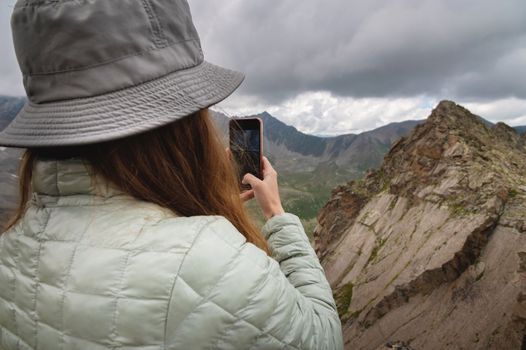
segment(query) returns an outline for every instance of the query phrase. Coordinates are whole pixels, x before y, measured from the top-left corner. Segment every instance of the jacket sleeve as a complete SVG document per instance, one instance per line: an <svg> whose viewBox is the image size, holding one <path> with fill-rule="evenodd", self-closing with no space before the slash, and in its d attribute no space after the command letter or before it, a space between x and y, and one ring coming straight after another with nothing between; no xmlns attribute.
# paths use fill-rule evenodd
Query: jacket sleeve
<svg viewBox="0 0 526 350"><path fill-rule="evenodd" d="M279 321L283 329L289 329L291 336L295 341L290 344L302 349L343 349L343 343L341 325L331 288L327 280L323 269L305 233L301 222L297 216L289 213L271 217L262 228L262 232L267 240L273 260L269 258L269 273L274 276L273 281L275 287L283 293L283 297L288 300L290 312L283 315ZM278 265L282 274L277 273Z"/></svg>
<svg viewBox="0 0 526 350"><path fill-rule="evenodd" d="M216 275L212 286L203 287L204 291L197 291L209 303L213 303L215 308L221 309L222 316L217 316L223 326L219 329L215 326L210 342L206 341L206 347L222 349L296 349L337 350L343 348L342 330L332 292L323 270L298 217L289 213L270 218L263 227L262 232L267 239L272 257L267 256L264 251L247 242L235 227L223 217L210 223L205 231L197 241L194 248L202 252L208 249L214 260L213 266L207 272ZM202 278L194 283L204 285ZM207 320L211 318L209 312ZM191 268L195 274L196 269Z"/></svg>

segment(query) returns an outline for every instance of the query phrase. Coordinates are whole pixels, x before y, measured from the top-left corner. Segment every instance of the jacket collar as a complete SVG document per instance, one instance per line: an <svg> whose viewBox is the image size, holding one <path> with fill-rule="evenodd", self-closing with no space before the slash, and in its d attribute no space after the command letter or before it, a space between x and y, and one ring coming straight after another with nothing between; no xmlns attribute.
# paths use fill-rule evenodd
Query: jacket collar
<svg viewBox="0 0 526 350"><path fill-rule="evenodd" d="M100 176L96 175L91 167L81 159L73 158L65 160L49 160L37 159L34 164L32 176L32 186L33 192L41 195L62 196L85 194L106 197L110 197L125 193L109 182Z"/></svg>

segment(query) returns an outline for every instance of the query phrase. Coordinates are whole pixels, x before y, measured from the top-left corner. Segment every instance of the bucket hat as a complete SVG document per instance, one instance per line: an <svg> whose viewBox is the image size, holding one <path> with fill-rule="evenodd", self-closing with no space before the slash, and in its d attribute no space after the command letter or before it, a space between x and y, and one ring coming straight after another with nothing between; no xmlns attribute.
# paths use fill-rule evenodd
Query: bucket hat
<svg viewBox="0 0 526 350"><path fill-rule="evenodd" d="M200 40L192 20L189 6L186 0L18 0L14 7L11 19L11 24L16 55L23 77L23 82L28 101L8 127L0 135L0 145L22 147L66 146L101 142L131 135L164 125L219 102L228 96L240 85L244 78L242 73L215 65L204 60Z"/></svg>

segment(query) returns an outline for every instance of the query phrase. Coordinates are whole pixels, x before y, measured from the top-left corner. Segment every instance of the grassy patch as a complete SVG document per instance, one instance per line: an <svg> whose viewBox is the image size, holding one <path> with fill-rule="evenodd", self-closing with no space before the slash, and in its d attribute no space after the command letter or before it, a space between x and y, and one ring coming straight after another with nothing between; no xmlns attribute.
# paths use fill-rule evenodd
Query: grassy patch
<svg viewBox="0 0 526 350"><path fill-rule="evenodd" d="M380 238L378 241L378 242L374 247L368 260L366 265L370 264L369 263L373 264L377 261L378 253L380 250L385 244L387 240L387 239Z"/></svg>
<svg viewBox="0 0 526 350"><path fill-rule="evenodd" d="M460 203L454 203L449 206L450 211L453 216L466 216L470 214L470 212L465 206Z"/></svg>
<svg viewBox="0 0 526 350"><path fill-rule="evenodd" d="M341 319L348 319L350 315L349 316L348 311L351 301L352 301L353 289L354 286L353 283L348 283L343 286L339 288L335 296L335 300L337 305L338 311L338 315L339 313Z"/></svg>
<svg viewBox="0 0 526 350"><path fill-rule="evenodd" d="M398 201L398 197L394 197L391 201L388 208L390 212L392 210L393 210L396 205L397 201Z"/></svg>
<svg viewBox="0 0 526 350"><path fill-rule="evenodd" d="M391 180L389 176L382 170L384 169L380 169L377 173L377 178L381 186L380 192L388 191L390 188L391 184Z"/></svg>

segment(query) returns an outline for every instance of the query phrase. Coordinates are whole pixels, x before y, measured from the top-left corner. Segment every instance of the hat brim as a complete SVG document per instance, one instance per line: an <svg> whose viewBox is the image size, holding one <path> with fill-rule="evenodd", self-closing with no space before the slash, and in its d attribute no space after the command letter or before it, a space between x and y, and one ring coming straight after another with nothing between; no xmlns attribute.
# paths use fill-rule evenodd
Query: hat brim
<svg viewBox="0 0 526 350"><path fill-rule="evenodd" d="M27 102L10 125L0 133L0 145L11 147L32 147L69 146L96 143L124 137L143 132L164 125L219 102L226 98L240 85L244 78L242 73L217 66L205 61L197 66L187 69L178 71L139 85L98 96L38 104Z"/></svg>

